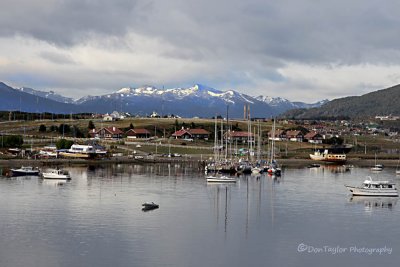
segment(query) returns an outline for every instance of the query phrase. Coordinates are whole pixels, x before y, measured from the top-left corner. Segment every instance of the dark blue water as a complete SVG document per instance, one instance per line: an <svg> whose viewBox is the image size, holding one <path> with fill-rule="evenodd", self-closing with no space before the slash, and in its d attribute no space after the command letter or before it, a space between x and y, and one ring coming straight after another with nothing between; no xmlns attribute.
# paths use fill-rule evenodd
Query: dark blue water
<svg viewBox="0 0 400 267"><path fill-rule="evenodd" d="M0 178L0 266L219 266L379 266L398 265L400 258L400 215L397 199L373 198L351 198L343 184L361 184L366 175L377 176L366 169L354 169L345 172L343 168L286 169L282 177L255 176L240 177L238 183L233 185L207 185L204 175L191 168L178 165L115 165L106 167L68 167L73 179L66 183L44 181L36 177ZM147 201L154 201L160 205L159 209L147 212L141 211L141 204ZM378 176L382 179L392 179L398 182L393 169L386 169Z"/></svg>

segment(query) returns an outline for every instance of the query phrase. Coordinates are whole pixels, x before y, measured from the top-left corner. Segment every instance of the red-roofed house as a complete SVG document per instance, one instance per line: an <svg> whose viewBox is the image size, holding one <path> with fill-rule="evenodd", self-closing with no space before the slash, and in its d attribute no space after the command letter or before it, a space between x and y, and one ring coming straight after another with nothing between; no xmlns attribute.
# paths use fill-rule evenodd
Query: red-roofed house
<svg viewBox="0 0 400 267"><path fill-rule="evenodd" d="M312 131L308 133L304 136L304 139L308 140L309 143L316 143L321 144L323 139L322 135L314 131Z"/></svg>
<svg viewBox="0 0 400 267"><path fill-rule="evenodd" d="M123 133L119 128L115 127L106 127L99 130L93 129L89 131L89 135L93 138L108 139L120 139L123 137Z"/></svg>
<svg viewBox="0 0 400 267"><path fill-rule="evenodd" d="M280 129L276 129L274 134L273 131L270 131L268 134L269 140L272 140L274 138L275 141L282 141L287 139L286 132L284 130Z"/></svg>
<svg viewBox="0 0 400 267"><path fill-rule="evenodd" d="M286 136L288 140L298 142L302 142L304 138L304 136L302 132L298 130L290 130L286 132Z"/></svg>
<svg viewBox="0 0 400 267"><path fill-rule="evenodd" d="M172 134L172 138L173 137L181 139L201 139L208 140L210 133L204 129L185 129L183 128L179 130Z"/></svg>
<svg viewBox="0 0 400 267"><path fill-rule="evenodd" d="M244 131L232 131L225 133L225 138L228 138L229 143L230 142L234 142L247 143L248 141L253 142L254 142L255 135L252 133L251 133Z"/></svg>
<svg viewBox="0 0 400 267"><path fill-rule="evenodd" d="M125 133L128 139L145 138L149 138L151 135L150 131L149 131L146 129L130 129Z"/></svg>

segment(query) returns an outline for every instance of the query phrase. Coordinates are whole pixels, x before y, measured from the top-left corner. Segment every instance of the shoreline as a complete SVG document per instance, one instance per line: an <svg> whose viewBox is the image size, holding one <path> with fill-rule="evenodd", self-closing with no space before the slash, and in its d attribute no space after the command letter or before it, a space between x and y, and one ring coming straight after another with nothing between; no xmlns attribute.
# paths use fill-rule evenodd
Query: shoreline
<svg viewBox="0 0 400 267"><path fill-rule="evenodd" d="M81 165L92 165L115 164L167 164L171 163L190 164L198 164L199 166L206 161L196 157L186 158L166 158L144 159L134 159L126 157L114 157L116 158L102 159L44 159L0 159L0 167L17 167L31 165L36 167L41 166L51 166L62 165L66 166ZM311 164L316 163L321 165L334 166L340 166L343 164L332 164L324 162L315 161L310 159L278 159L279 163L283 167L305 167ZM344 165L353 165L356 167L371 167L375 165L375 160L372 159L350 158ZM386 167L397 167L399 162L398 160L390 159L382 159L377 163L382 164Z"/></svg>

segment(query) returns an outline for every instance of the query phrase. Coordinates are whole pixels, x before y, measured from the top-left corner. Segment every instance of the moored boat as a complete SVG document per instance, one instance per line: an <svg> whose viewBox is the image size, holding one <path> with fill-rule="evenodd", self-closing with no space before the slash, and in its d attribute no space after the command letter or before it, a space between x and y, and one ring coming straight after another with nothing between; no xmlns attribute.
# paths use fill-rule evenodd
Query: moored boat
<svg viewBox="0 0 400 267"><path fill-rule="evenodd" d="M147 211L159 208L159 205L154 203L155 202L146 202L141 205L143 206L142 211Z"/></svg>
<svg viewBox="0 0 400 267"><path fill-rule="evenodd" d="M340 154L330 153L327 149L323 151L317 150L313 153L315 154L310 154L310 157L312 160L325 162L336 163L345 163L347 159L346 154Z"/></svg>
<svg viewBox="0 0 400 267"><path fill-rule="evenodd" d="M55 179L66 180L70 180L71 178L71 177L68 171L63 170L59 169L51 169L46 172L42 172L42 177L45 179Z"/></svg>
<svg viewBox="0 0 400 267"><path fill-rule="evenodd" d="M398 197L398 191L395 183L387 181L373 181L371 177L368 177L363 183L363 185L359 187L355 186L351 186L345 185L345 187L349 189L353 196L371 196L392 197Z"/></svg>
<svg viewBox="0 0 400 267"><path fill-rule="evenodd" d="M38 168L29 166L22 166L21 168L17 169L11 169L11 172L12 176L34 176L39 175L39 171L40 172Z"/></svg>
<svg viewBox="0 0 400 267"><path fill-rule="evenodd" d="M383 166L382 164L378 164L374 165L372 168L371 166L371 171L382 171L384 167Z"/></svg>

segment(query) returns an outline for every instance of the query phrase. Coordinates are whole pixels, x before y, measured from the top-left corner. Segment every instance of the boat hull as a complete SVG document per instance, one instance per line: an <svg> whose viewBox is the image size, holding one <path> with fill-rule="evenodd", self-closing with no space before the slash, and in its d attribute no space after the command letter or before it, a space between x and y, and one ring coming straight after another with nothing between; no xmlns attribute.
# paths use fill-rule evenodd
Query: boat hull
<svg viewBox="0 0 400 267"><path fill-rule="evenodd" d="M354 197L355 196L366 196L375 197L373 196L380 197L398 197L399 195L397 189L391 189L371 188L363 188L350 186L346 186L346 188L348 188Z"/></svg>
<svg viewBox="0 0 400 267"><path fill-rule="evenodd" d="M310 158L315 161L319 161L324 162L341 164L345 163L347 160L346 155L342 154L332 154L318 155L310 154Z"/></svg>
<svg viewBox="0 0 400 267"><path fill-rule="evenodd" d="M39 171L25 171L11 170L12 177L13 176L37 176L39 175Z"/></svg>

